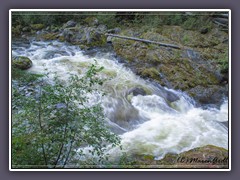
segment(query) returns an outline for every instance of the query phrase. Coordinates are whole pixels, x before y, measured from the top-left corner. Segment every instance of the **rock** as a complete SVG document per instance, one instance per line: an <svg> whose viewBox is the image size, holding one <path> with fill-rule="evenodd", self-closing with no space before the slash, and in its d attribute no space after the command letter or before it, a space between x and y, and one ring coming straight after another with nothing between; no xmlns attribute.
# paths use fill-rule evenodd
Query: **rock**
<svg viewBox="0 0 240 180"><path fill-rule="evenodd" d="M106 36L97 30L97 28L87 27L76 27L72 28L68 28L64 29L63 34L65 40L73 44L78 45L84 45L90 47L103 46L106 44L107 40Z"/></svg>
<svg viewBox="0 0 240 180"><path fill-rule="evenodd" d="M208 33L209 29L208 31L208 28L202 28L200 31L201 34L205 34Z"/></svg>
<svg viewBox="0 0 240 180"><path fill-rule="evenodd" d="M134 89L129 90L128 94L133 94L133 96L141 95L144 96L147 94L144 89L137 87L136 88L132 88Z"/></svg>
<svg viewBox="0 0 240 180"><path fill-rule="evenodd" d="M97 18L93 17L89 17L85 19L85 23L89 26L92 27L97 27L99 24L99 22Z"/></svg>
<svg viewBox="0 0 240 180"><path fill-rule="evenodd" d="M227 87L216 85L211 85L207 87L201 86L197 86L187 91L197 102L203 105L211 104L215 104L219 106L223 103L223 98L227 96L228 96L228 91Z"/></svg>
<svg viewBox="0 0 240 180"><path fill-rule="evenodd" d="M107 29L107 26L105 25L100 24L97 28L97 30L101 32L102 33L106 33Z"/></svg>
<svg viewBox="0 0 240 180"><path fill-rule="evenodd" d="M132 164L136 168L172 168L170 169L178 168L176 169L183 168L190 168L188 169L203 168L209 169L214 168L214 169L221 168L228 168L229 159L228 154L228 150L225 149L221 147L219 147L212 145L206 145L206 146L195 148L191 150L183 152L179 154L174 154L172 153L166 154L164 158L160 160L155 160L155 157L151 155L146 154L142 155L129 155L126 159L127 162Z"/></svg>
<svg viewBox="0 0 240 180"><path fill-rule="evenodd" d="M32 29L38 31L38 30L42 30L45 26L44 24L32 24L31 27Z"/></svg>
<svg viewBox="0 0 240 180"><path fill-rule="evenodd" d="M17 36L21 35L21 26L20 25L14 26L16 27L13 26L11 30L12 34L13 37L17 37Z"/></svg>
<svg viewBox="0 0 240 180"><path fill-rule="evenodd" d="M37 38L37 39L46 40L57 40L59 36L59 34L57 33L43 33L45 34L40 33L38 37Z"/></svg>
<svg viewBox="0 0 240 180"><path fill-rule="evenodd" d="M30 32L31 30L31 28L29 27L23 27L22 30L22 32Z"/></svg>
<svg viewBox="0 0 240 180"><path fill-rule="evenodd" d="M108 36L107 39L107 43L111 43L112 41L113 36L112 38L112 36Z"/></svg>
<svg viewBox="0 0 240 180"><path fill-rule="evenodd" d="M118 28L110 29L106 32L111 33L112 33L116 34L121 32L121 29L117 27Z"/></svg>
<svg viewBox="0 0 240 180"><path fill-rule="evenodd" d="M75 21L71 20L69 21L63 25L63 28L75 27L77 23Z"/></svg>
<svg viewBox="0 0 240 180"><path fill-rule="evenodd" d="M46 59L51 59L55 57L66 56L70 55L65 51L56 51L58 52L53 51L50 51L46 52L46 54L41 58Z"/></svg>
<svg viewBox="0 0 240 180"><path fill-rule="evenodd" d="M158 162L158 164L171 165L175 168L228 168L228 152L226 149L219 147L211 145L201 147L197 148L181 153L177 155L171 154L166 155L163 159Z"/></svg>
<svg viewBox="0 0 240 180"><path fill-rule="evenodd" d="M15 38L13 42L12 40L12 48L19 48L20 47L29 48L31 45L29 40L25 38Z"/></svg>
<svg viewBox="0 0 240 180"><path fill-rule="evenodd" d="M16 56L18 57L13 57L12 60L12 65L15 69L16 68L23 70L29 69L32 65L32 61L28 58L23 56Z"/></svg>

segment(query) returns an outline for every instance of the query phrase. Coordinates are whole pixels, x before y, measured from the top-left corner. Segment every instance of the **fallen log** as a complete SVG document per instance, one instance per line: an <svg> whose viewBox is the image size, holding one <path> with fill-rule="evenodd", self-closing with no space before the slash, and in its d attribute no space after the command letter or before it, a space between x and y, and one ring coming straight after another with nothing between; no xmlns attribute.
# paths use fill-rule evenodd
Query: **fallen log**
<svg viewBox="0 0 240 180"><path fill-rule="evenodd" d="M228 19L222 18L215 18L212 20L219 22L219 23L227 25L228 23Z"/></svg>
<svg viewBox="0 0 240 180"><path fill-rule="evenodd" d="M181 47L173 44L168 44L154 41L143 39L131 37L118 35L114 34L108 34L108 33L104 35L109 36L110 36L119 38L131 40L138 41L146 43L150 43L159 45L160 46L168 47L178 49L182 49Z"/></svg>
<svg viewBox="0 0 240 180"><path fill-rule="evenodd" d="M226 27L228 27L228 25L220 23L220 22L214 20L213 22L219 26Z"/></svg>

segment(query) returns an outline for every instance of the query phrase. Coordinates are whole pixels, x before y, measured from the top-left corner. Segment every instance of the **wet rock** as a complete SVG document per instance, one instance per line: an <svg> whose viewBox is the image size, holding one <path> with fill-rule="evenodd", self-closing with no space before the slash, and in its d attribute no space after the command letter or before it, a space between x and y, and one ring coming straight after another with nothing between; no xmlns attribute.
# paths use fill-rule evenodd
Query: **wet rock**
<svg viewBox="0 0 240 180"><path fill-rule="evenodd" d="M133 94L133 96L141 95L144 96L147 94L144 89L137 87L136 88L132 88L134 89L129 90L128 94Z"/></svg>
<svg viewBox="0 0 240 180"><path fill-rule="evenodd" d="M27 57L21 56L16 56L18 57L13 57L12 60L12 65L15 69L16 68L23 70L29 69L32 65L32 61Z"/></svg>
<svg viewBox="0 0 240 180"><path fill-rule="evenodd" d="M228 96L228 91L227 86L223 87L225 86L213 85L211 85L207 87L201 86L197 86L187 91L197 102L203 105L206 104L215 104L219 106L221 105L224 99L224 97Z"/></svg>
<svg viewBox="0 0 240 180"><path fill-rule="evenodd" d="M41 58L46 59L51 59L55 57L65 56L69 56L69 54L65 51L50 51L46 52L46 54Z"/></svg>
<svg viewBox="0 0 240 180"><path fill-rule="evenodd" d="M12 42L12 48L19 48L20 47L29 48L31 45L29 40L25 38L14 38L14 40Z"/></svg>

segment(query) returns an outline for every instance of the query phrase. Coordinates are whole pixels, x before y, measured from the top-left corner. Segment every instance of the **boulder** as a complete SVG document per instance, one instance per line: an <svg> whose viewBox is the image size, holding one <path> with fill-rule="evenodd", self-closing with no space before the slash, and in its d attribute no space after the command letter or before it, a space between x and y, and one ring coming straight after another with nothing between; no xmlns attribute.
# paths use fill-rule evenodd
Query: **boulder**
<svg viewBox="0 0 240 180"><path fill-rule="evenodd" d="M99 24L99 22L97 18L93 17L89 17L85 19L85 23L89 26L92 27L97 27Z"/></svg>
<svg viewBox="0 0 240 180"><path fill-rule="evenodd" d="M23 70L29 69L32 65L32 61L27 57L21 56L16 56L18 57L13 57L12 60L12 67L17 68Z"/></svg>
<svg viewBox="0 0 240 180"><path fill-rule="evenodd" d="M211 85L207 87L201 86L197 86L187 91L196 101L202 105L213 104L220 106L223 103L224 97L228 96L228 91L227 86Z"/></svg>
<svg viewBox="0 0 240 180"><path fill-rule="evenodd" d="M140 95L145 96L147 94L144 89L137 87L135 88L134 88L130 90L129 90L128 94L132 94L134 96Z"/></svg>
<svg viewBox="0 0 240 180"><path fill-rule="evenodd" d="M69 21L63 25L63 28L75 27L77 23L75 21L71 20Z"/></svg>
<svg viewBox="0 0 240 180"><path fill-rule="evenodd" d="M32 24L31 27L32 29L38 31L38 30L42 30L45 26L44 24Z"/></svg>
<svg viewBox="0 0 240 180"><path fill-rule="evenodd" d="M110 29L106 32L111 33L112 33L116 34L121 32L121 29L117 27L118 28Z"/></svg>
<svg viewBox="0 0 240 180"><path fill-rule="evenodd" d="M208 28L202 28L201 30L200 28L200 33L203 34L209 33L207 32L209 31Z"/></svg>
<svg viewBox="0 0 240 180"><path fill-rule="evenodd" d="M103 33L99 32L97 28L87 27L76 27L72 28L65 28L63 32L64 39L69 42L76 45L82 45L90 47L102 46L106 44L107 40L106 36Z"/></svg>
<svg viewBox="0 0 240 180"><path fill-rule="evenodd" d="M177 154L170 153L166 154L164 158L160 160L155 160L155 156L147 154L143 155L130 155L124 159L127 159L124 161L131 163L136 168L172 168L170 169L178 168L176 169L183 168L193 169L197 168L199 169L203 168L210 169L228 168L229 161L228 152L226 149L212 145L207 145L205 146L196 148Z"/></svg>
<svg viewBox="0 0 240 180"><path fill-rule="evenodd" d="M97 27L98 31L99 31L103 33L106 33L107 29L107 26L102 24L101 24Z"/></svg>
<svg viewBox="0 0 240 180"><path fill-rule="evenodd" d="M23 27L22 30L22 32L30 32L31 30L31 28L27 26L28 27Z"/></svg>

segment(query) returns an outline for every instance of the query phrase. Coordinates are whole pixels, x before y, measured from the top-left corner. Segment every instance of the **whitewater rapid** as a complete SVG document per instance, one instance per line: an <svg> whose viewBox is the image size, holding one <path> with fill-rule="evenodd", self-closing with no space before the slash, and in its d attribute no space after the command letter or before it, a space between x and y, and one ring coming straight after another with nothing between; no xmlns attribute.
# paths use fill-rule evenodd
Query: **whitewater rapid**
<svg viewBox="0 0 240 180"><path fill-rule="evenodd" d="M28 56L33 62L33 66L28 70L37 73L44 73L49 72L53 75L55 72L61 77L67 79L69 73L81 76L87 69L92 64L96 61L99 67L103 66L104 68L100 75L104 78L109 78L102 87L107 95L101 98L94 94L90 99L93 103L102 102L106 118L111 129L120 135L123 149L119 151L119 148L109 149L108 153L114 156L118 156L123 152L131 154L145 154L152 155L157 159L163 158L166 153L178 153L198 147L210 144L228 149L228 128L221 123L228 122L228 100L226 99L219 109L213 108L203 109L194 107L194 101L183 92L156 86L150 82L142 79L135 74L116 60L112 53L96 53L94 57L86 55L78 46L74 46L55 41L48 42L32 41L29 46L18 44L18 46L13 46L12 56ZM130 90L136 88L144 89L147 93L146 95L139 94L135 96L129 94ZM176 97L174 101L169 100L168 95Z"/></svg>

